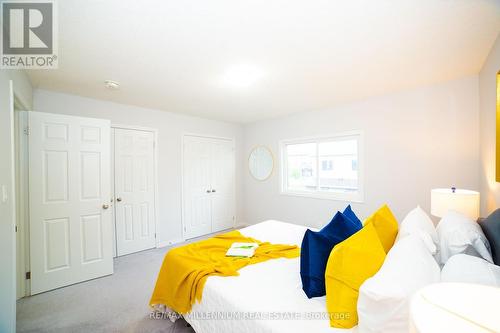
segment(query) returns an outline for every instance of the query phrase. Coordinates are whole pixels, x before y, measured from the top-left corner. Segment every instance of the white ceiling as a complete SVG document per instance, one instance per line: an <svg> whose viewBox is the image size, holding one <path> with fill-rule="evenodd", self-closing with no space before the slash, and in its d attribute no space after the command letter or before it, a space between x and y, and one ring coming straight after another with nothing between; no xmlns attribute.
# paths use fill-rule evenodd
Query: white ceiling
<svg viewBox="0 0 500 333"><path fill-rule="evenodd" d="M35 87L214 119L243 123L304 111L323 109L357 99L434 83L478 73L500 30L500 0L486 0L305 0L301 1L291 0L163 0L113 0L103 1L59 0L59 69L29 71ZM229 68L254 68L256 81L252 84L232 84L226 80ZM106 78L122 83L118 91L105 90L103 82Z"/></svg>

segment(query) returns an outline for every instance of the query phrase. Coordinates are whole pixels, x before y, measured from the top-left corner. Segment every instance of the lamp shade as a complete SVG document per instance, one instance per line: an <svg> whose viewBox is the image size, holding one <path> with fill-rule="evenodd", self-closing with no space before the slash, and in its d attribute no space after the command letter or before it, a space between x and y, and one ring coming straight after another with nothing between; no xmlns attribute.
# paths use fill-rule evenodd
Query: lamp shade
<svg viewBox="0 0 500 333"><path fill-rule="evenodd" d="M469 217L476 221L479 216L479 206L480 196L479 192L461 189L456 189L452 188L448 189L440 188L442 189L435 189L431 190L431 214L437 217L443 217L449 210L453 210Z"/></svg>

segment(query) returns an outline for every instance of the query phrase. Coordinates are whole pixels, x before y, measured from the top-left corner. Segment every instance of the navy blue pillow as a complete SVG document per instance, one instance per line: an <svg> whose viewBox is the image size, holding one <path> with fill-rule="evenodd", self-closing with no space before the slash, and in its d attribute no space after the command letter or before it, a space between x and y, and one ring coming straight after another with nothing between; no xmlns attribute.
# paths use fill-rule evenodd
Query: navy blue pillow
<svg viewBox="0 0 500 333"><path fill-rule="evenodd" d="M353 211L350 205L348 205L343 212L344 215L352 221L358 224L361 229L363 227L362 223Z"/></svg>
<svg viewBox="0 0 500 333"><path fill-rule="evenodd" d="M326 294L325 285L325 272L328 259L331 251L335 245L343 241L362 228L359 223L354 222L344 215L343 213L337 212L331 222L317 233L308 229L305 234L302 242L301 251L301 270L300 272L302 281L303 289L308 298L324 296Z"/></svg>
<svg viewBox="0 0 500 333"><path fill-rule="evenodd" d="M485 219L480 222L480 225L485 235L489 242L491 250L493 260L496 265L500 265L500 209L497 209L492 213Z"/></svg>

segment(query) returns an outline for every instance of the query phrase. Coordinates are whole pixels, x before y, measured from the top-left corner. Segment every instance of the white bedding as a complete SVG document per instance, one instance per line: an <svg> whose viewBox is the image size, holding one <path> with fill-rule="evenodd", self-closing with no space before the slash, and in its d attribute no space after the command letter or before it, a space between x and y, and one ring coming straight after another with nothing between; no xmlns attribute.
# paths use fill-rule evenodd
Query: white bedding
<svg viewBox="0 0 500 333"><path fill-rule="evenodd" d="M239 271L240 276L234 277L209 277L204 287L202 301L194 305L190 314L186 315L186 319L192 326L197 333L230 333L237 332L241 333L280 332L292 333L317 332L357 332L357 327L349 330L331 328L326 313L325 297L308 299L303 291L300 276L300 258L290 259L280 258L248 266ZM243 235L272 243L301 245L302 239L307 227L269 220L240 230ZM233 316L229 319L223 316Z"/></svg>

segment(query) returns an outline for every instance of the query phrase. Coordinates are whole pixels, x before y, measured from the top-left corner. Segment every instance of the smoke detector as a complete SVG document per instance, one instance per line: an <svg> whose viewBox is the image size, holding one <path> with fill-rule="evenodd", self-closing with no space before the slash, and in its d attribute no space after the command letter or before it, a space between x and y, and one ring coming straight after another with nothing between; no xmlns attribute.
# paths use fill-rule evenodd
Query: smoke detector
<svg viewBox="0 0 500 333"><path fill-rule="evenodd" d="M119 89L120 84L116 81L110 80L106 80L105 79L104 84L106 88L111 90L115 90Z"/></svg>

